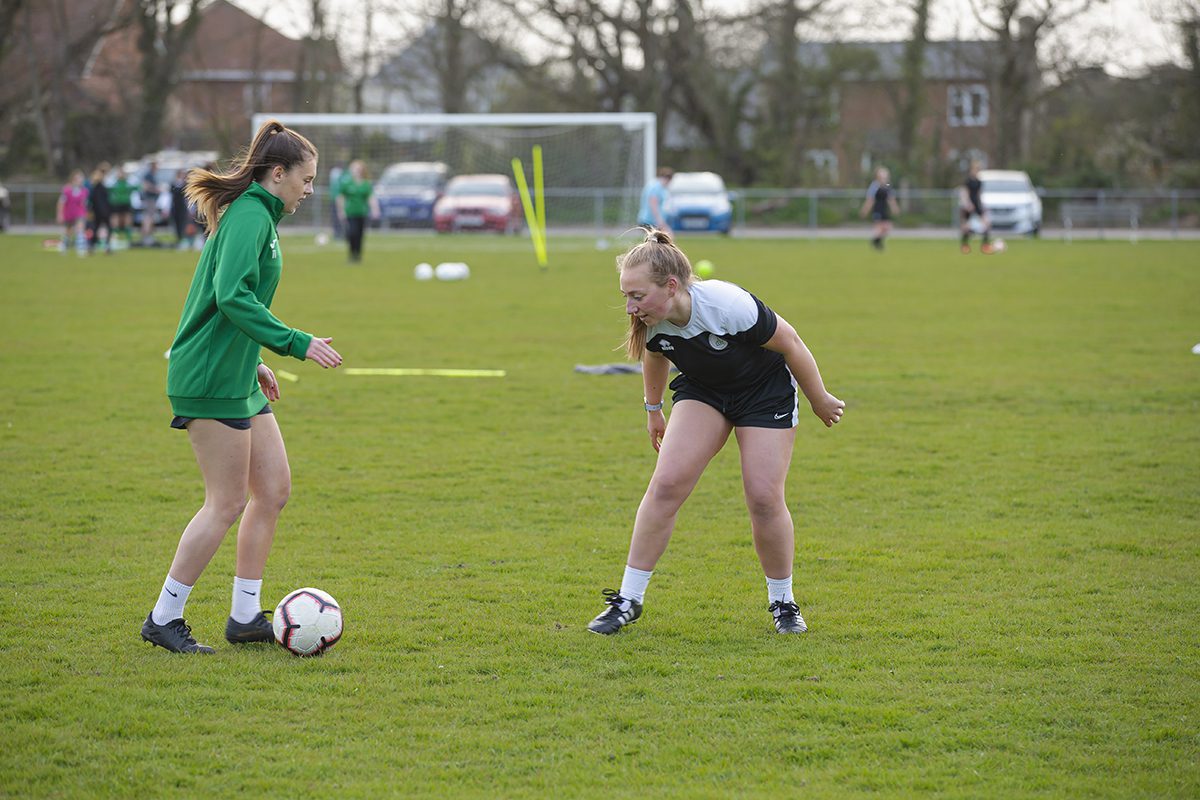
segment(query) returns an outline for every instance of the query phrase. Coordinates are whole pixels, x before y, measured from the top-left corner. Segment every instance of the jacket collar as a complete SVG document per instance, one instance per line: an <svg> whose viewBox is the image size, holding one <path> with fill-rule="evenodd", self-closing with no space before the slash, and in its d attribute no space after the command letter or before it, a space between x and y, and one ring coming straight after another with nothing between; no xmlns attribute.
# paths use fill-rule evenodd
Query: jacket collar
<svg viewBox="0 0 1200 800"><path fill-rule="evenodd" d="M258 182L252 182L244 194L253 196L263 205L272 216L273 222L277 224L284 214L284 204L282 200L265 189Z"/></svg>

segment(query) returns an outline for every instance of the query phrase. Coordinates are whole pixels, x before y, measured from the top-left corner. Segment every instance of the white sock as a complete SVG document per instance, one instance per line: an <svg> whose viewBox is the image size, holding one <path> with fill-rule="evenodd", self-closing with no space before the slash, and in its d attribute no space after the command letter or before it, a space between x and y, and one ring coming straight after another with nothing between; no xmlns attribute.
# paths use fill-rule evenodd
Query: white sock
<svg viewBox="0 0 1200 800"><path fill-rule="evenodd" d="M773 579L769 577L766 578L768 588L769 604L777 601L790 602L794 602L792 583L792 576L790 575L783 579Z"/></svg>
<svg viewBox="0 0 1200 800"><path fill-rule="evenodd" d="M254 619L261 611L260 595L262 580L252 580L244 579L235 576L233 585L231 611L230 615L236 622L247 623Z"/></svg>
<svg viewBox="0 0 1200 800"><path fill-rule="evenodd" d="M642 603L644 599L645 592L653 572L640 570L627 565L625 569L620 592L621 597Z"/></svg>
<svg viewBox="0 0 1200 800"><path fill-rule="evenodd" d="M152 621L157 625L163 625L175 619L182 618L185 605L189 594L193 587L182 584L172 578L168 575L161 590L159 598L152 612Z"/></svg>

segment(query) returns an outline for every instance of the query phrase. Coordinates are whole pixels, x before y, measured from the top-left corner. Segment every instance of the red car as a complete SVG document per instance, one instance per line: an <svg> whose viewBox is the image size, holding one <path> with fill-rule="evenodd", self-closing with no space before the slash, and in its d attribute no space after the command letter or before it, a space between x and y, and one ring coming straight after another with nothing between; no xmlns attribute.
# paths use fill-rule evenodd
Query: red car
<svg viewBox="0 0 1200 800"><path fill-rule="evenodd" d="M461 230L492 230L502 233L516 234L523 228L523 215L521 202L510 178L501 174L458 175L447 183L444 194L435 204L433 213L435 229L442 233Z"/></svg>

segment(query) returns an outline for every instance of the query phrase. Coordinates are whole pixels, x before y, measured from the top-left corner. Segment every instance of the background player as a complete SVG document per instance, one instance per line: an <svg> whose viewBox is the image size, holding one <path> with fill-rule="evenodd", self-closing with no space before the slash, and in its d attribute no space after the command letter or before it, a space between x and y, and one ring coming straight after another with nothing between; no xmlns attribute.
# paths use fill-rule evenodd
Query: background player
<svg viewBox="0 0 1200 800"><path fill-rule="evenodd" d="M882 166L876 169L875 178L869 187L860 214L864 218L869 211L874 224L872 244L877 250L884 250L884 242L892 227L892 217L899 214L899 208L890 182L890 174L887 168Z"/></svg>
<svg viewBox="0 0 1200 800"><path fill-rule="evenodd" d="M365 162L356 159L350 163L347 174L340 179L335 200L338 216L344 226L345 233L349 248L349 262L356 263L361 261L363 244L368 217L375 220L381 217L379 203L373 192L373 186L366 174Z"/></svg>
<svg viewBox="0 0 1200 800"><path fill-rule="evenodd" d="M715 280L695 281L689 260L664 231L649 230L645 240L617 259L630 327L625 341L628 355L642 360L648 435L659 459L636 515L628 558L620 591L604 590L608 607L588 625L593 633L612 634L641 617L644 594L655 565L667 547L679 511L707 465L734 432L738 442L745 499L749 510L755 548L767 579L769 607L778 633L802 633L807 629L791 591L795 530L783 495L798 420L797 383L819 419L830 427L841 419L845 404L826 390L814 359L792 326L750 293L730 283ZM672 362L681 373L669 386L674 392L669 426L662 412L663 396Z"/></svg>
<svg viewBox="0 0 1200 800"><path fill-rule="evenodd" d="M82 257L88 255L88 246L85 234L85 226L87 221L89 192L85 184L83 170L76 169L71 172L68 183L64 185L57 202L56 213L57 220L63 227L63 235L59 247L59 252L66 253L74 240L77 254Z"/></svg>
<svg viewBox="0 0 1200 800"><path fill-rule="evenodd" d="M669 200L669 194L668 185L673 175L673 170L669 167L661 167L657 170L655 178L646 184L642 191L637 221L640 226L666 231L670 231L666 216L666 206Z"/></svg>
<svg viewBox="0 0 1200 800"><path fill-rule="evenodd" d="M971 218L977 217L983 227L981 247L981 253L989 254L993 252L991 242L991 221L981 199L982 183L978 176L981 166L979 161L971 160L968 175L959 191L960 203L960 230L961 236L960 249L963 254L970 253Z"/></svg>

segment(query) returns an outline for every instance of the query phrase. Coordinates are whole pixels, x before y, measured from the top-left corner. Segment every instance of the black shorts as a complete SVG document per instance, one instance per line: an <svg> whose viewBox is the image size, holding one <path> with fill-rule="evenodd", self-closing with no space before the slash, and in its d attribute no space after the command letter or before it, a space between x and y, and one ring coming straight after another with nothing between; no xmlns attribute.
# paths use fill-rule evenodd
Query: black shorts
<svg viewBox="0 0 1200 800"><path fill-rule="evenodd" d="M965 223L969 221L972 216L978 216L982 218L985 212L980 208L976 207L971 208L960 208L960 217L962 222Z"/></svg>
<svg viewBox="0 0 1200 800"><path fill-rule="evenodd" d="M250 430L251 426L251 418L243 419L217 419L215 420L231 428L238 430ZM170 423L170 427L177 429L184 430L191 421L196 418L175 416ZM274 414L268 403L254 416L269 414Z"/></svg>
<svg viewBox="0 0 1200 800"><path fill-rule="evenodd" d="M890 213L886 210L876 210L872 212L872 219L877 222L885 222L890 221Z"/></svg>
<svg viewBox="0 0 1200 800"><path fill-rule="evenodd" d="M734 393L718 392L689 379L686 375L680 374L669 384L673 392L672 404L683 400L696 400L715 408L736 427L750 427L780 429L794 428L798 423L798 402L796 388L792 375L787 369L779 369L763 382L749 389Z"/></svg>
<svg viewBox="0 0 1200 800"><path fill-rule="evenodd" d="M128 204L121 204L119 205L114 205L112 208L112 213L115 214L132 213L132 206Z"/></svg>

